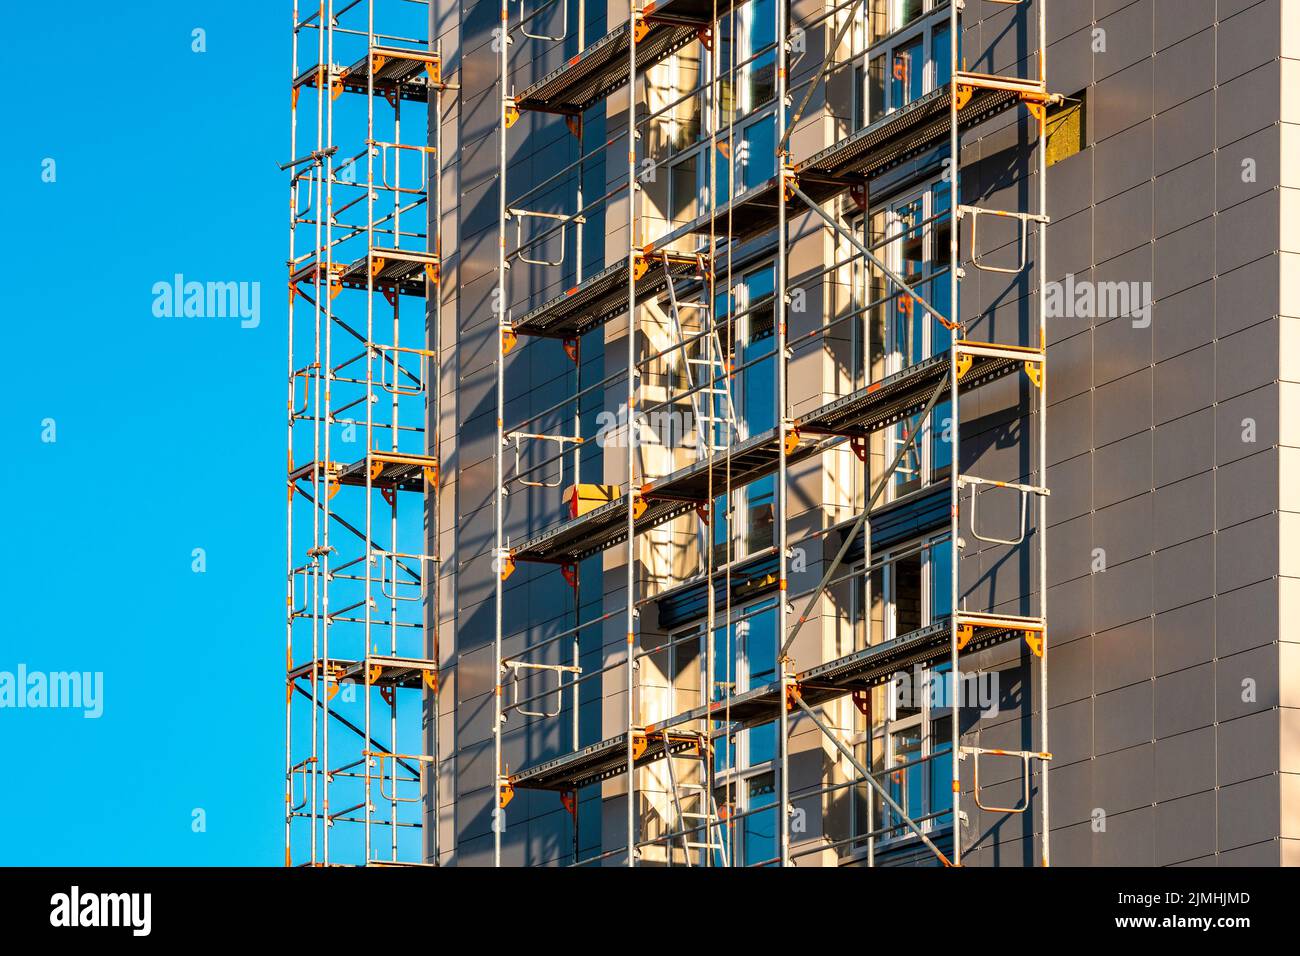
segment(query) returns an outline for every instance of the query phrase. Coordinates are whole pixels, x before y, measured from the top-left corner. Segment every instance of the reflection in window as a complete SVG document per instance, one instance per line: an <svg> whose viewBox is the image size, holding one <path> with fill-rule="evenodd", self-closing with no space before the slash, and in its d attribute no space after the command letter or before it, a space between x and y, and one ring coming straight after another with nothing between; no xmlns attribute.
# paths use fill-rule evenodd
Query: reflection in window
<svg viewBox="0 0 1300 956"><path fill-rule="evenodd" d="M860 22L854 38L857 48L866 54L855 67L860 99L865 101L866 108L860 102L854 112L857 123L874 123L887 114L906 106L939 87L951 82L954 59L946 3L921 3L917 0L874 0L868 18ZM925 16L927 6L935 13L927 20Z"/></svg>
<svg viewBox="0 0 1300 956"><path fill-rule="evenodd" d="M891 56L891 108L896 109L920 98L924 90L925 74L924 38L922 37L894 50Z"/></svg>

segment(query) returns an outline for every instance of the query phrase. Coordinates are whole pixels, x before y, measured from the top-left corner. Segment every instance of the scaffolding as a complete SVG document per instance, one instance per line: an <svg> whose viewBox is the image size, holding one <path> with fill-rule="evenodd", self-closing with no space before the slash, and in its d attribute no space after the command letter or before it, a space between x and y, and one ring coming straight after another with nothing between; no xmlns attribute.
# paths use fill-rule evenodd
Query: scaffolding
<svg viewBox="0 0 1300 956"><path fill-rule="evenodd" d="M407 0L298 0L293 4L290 160L280 167L291 174L288 276L288 413L285 770L285 865L418 865L436 857L437 833L421 834L438 785L436 721L438 690L438 548L439 244L435 225L440 221L441 169L439 134L445 83L427 3Z"/></svg>
<svg viewBox="0 0 1300 956"><path fill-rule="evenodd" d="M737 4L726 0L632 0L626 20L589 45L583 39L584 4L577 0L578 54L518 92L511 87L513 56L573 40L566 26L559 36L540 30L537 19L556 4L515 14L500 0L498 216L494 534L495 601L493 738L496 805L502 812L519 790L555 791L574 817L573 864L737 865L736 832L746 817L717 785L739 731L775 724L776 854L756 863L784 866L823 851L862 848L870 865L882 838L908 832L944 866L963 863L963 798L984 812L1037 814L1038 860L1050 863L1048 799L1046 501L1046 139L1049 108L1062 100L1047 89L1045 0L988 0L983 9L1010 8L1026 32L1029 56L999 74L970 71L962 47L965 2L924 4L929 20L947 20L949 42L929 89L875 117L868 102L854 130L805 157L794 154L801 122L835 75L862 68L879 36L862 0L838 2L792 24L790 4L775 3L775 171L762 182L737 184L736 72L754 65L737 45ZM799 669L791 649L828 595L898 558L873 558L873 526L918 520L913 502L928 507L927 527L947 531L946 609L924 626ZM936 759L875 768L825 716L825 705L848 700L868 715L872 693L912 667L934 668L950 684L950 804L923 817L910 814L887 777ZM652 109L640 88L649 71L698 41L703 80L685 95L702 97L708 117L705 199L698 215L647 240L644 134L686 98ZM882 308L932 324L941 345L880 376L870 370L821 404L794 415L789 388L791 362ZM1039 709L1036 740L1023 751L963 745L960 706L963 670L977 653L1022 639L1036 667ZM518 423L506 421L507 356L523 339L560 340L576 366L583 336L614 325L626 338L621 364L607 351L605 379L584 385L578 376L570 399ZM643 643L641 613L664 594L638 594L639 549L653 530L696 516L699 568L685 582L703 589L704 607L695 636ZM998 209L962 199L962 135L1018 108L1038 141L1027 209ZM1028 469L1020 481L965 473L961 397L1023 371L1027 384L1020 393ZM508 176L510 130L524 113L562 115L578 142L579 160L542 184L577 174L573 211L561 214L525 208L541 186L512 196ZM848 313L793 332L790 249L795 222L803 232L825 229L848 254L800 280L825 282L846 268L872 271L884 287ZM853 519L812 531L793 528L788 501L791 467L848 448L862 464L861 502ZM539 641L504 633L505 583L522 561L554 567L574 591L575 625ZM625 416L607 449L620 448L623 476L597 507L577 508L582 398L622 388ZM873 181L906 167L940 159L947 210L882 237L866 235ZM970 607L962 586L962 550L975 542L1032 549L1024 615ZM732 392L740 374L760 360L740 353L737 325L770 310L775 367L773 424L750 435L737 424ZM964 281L976 273L1033 278L1026 335L1014 342L973 339L968 333L981 317L961 296ZM791 803L849 789L874 791L891 822L875 819L876 799L866 800L866 828L843 840L791 847ZM746 587L776 600L776 674L739 691L730 672L732 630L749 615L734 608ZM699 657L699 702L655 722L643 719L637 678L650 656L681 650ZM616 779L626 792L625 845L582 858L578 844L578 792ZM750 579L732 553L734 493L770 476L775 478L771 542ZM576 504L568 517L521 541L506 536L506 502L515 487L560 487L570 457ZM506 722L555 720L568 693L575 713L570 745L551 760L511 770L502 759ZM699 429L694 458L653 474L638 439L653 412L689 404ZM951 472L911 495L907 512L885 494L936 427L936 408L946 403ZM580 562L620 548L625 556L624 607L584 621L578 598ZM816 729L850 773L848 780L790 789L791 734L797 724ZM581 229L596 208L615 209L626 204L627 253L594 275L582 277ZM511 299L510 268L520 263L561 268L568 234L577 250L576 284L530 309ZM624 730L582 747L577 720L580 688L625 691ZM732 270L759 246L775 255L775 289L738 306L731 293ZM946 269L920 280L887 262L886 247L921 234L946 252ZM1019 801L998 807L980 789L980 758L1003 758L1019 764ZM578 637L620 622L627 640L621 657L590 670L579 666ZM590 152L583 141L584 114L616 94L626 103L624 127ZM584 201L583 164L598 152L627 161L619 182L594 201ZM813 545L833 547L816 585L797 594L789 589L791 556ZM1015 497L1016 534L1000 537L981 525L977 501L995 492ZM978 239L984 217L1011 227L1019 261L996 266ZM573 433L548 434L539 421L571 413ZM531 466L519 454L523 444L555 447ZM892 79L908 83L914 64L894 58ZM540 216L546 227L525 240L520 222ZM494 862L501 865L504 825L494 826ZM820 57L806 52L814 33L828 41ZM572 664L553 660L566 641L574 644ZM657 314L654 345L643 316L652 304ZM970 761L974 786L963 789L962 765ZM559 260L537 251L559 241ZM871 453L892 435L891 455Z"/></svg>

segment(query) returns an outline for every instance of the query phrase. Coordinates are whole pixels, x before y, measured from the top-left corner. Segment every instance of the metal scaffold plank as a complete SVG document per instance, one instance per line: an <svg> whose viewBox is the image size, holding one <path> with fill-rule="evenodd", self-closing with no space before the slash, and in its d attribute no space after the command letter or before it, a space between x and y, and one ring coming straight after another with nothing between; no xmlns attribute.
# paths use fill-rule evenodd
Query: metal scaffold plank
<svg viewBox="0 0 1300 956"><path fill-rule="evenodd" d="M514 103L519 109L577 115L627 84L630 75L629 46L634 31L630 22L624 22L542 79L519 92ZM661 62L695 39L710 26L715 10L714 0L653 0L645 5L635 20L636 44L635 70L639 73ZM724 16L732 5L732 0L717 0L716 9L718 17Z"/></svg>
<svg viewBox="0 0 1300 956"><path fill-rule="evenodd" d="M773 473L777 469L781 455L777 429L772 429L712 457L694 463L643 487L635 494L644 507L636 521L636 534L641 534L674 518L708 505L710 489L724 488L729 475L731 487L741 487ZM620 498L548 530L511 549L514 560L565 564L571 564L626 541L627 502ZM786 456L792 464L819 453L823 443L815 441L801 443Z"/></svg>
<svg viewBox="0 0 1300 956"><path fill-rule="evenodd" d="M624 259L532 310L513 323L515 334L567 339L578 337L627 312L627 288L629 263ZM657 252L648 246L641 258L643 266L637 281L637 300L643 301L657 297L666 290L670 275L673 280L702 276L708 267L704 255ZM667 272L663 267L665 254L668 260Z"/></svg>
<svg viewBox="0 0 1300 956"><path fill-rule="evenodd" d="M797 673L791 683L795 694L812 707L889 682L899 672L940 662L948 656L951 617L944 617L928 626ZM692 746L703 735L671 728L700 721L709 721L715 725L709 732L712 737L725 736L742 729L776 721L781 694L779 681L774 681L724 700L714 701L645 727L641 732L651 742L638 759L638 768L663 758L668 751ZM545 762L512 775L514 787L567 791L620 775L627 770L622 758L628 740L623 733L580 750ZM971 655L1009 641L1043 633L1044 625L1041 618L960 613L957 617L958 627L969 627L972 634L962 649L963 655ZM679 741L676 747L665 749L663 740Z"/></svg>
<svg viewBox="0 0 1300 956"><path fill-rule="evenodd" d="M373 73L373 90L376 95L418 102L428 102L431 90L435 90L441 82L441 59L437 53L387 46L374 46L368 54L347 67L330 69L321 64L314 65L298 74L292 83L295 92L307 87L328 86L335 97L344 92L367 94L372 89L371 78Z"/></svg>

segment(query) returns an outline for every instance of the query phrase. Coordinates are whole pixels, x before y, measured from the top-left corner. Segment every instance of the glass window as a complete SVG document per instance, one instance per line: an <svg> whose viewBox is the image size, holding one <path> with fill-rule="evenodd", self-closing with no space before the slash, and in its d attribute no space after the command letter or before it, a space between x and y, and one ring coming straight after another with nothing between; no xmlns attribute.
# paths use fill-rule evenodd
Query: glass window
<svg viewBox="0 0 1300 956"><path fill-rule="evenodd" d="M930 761L929 774L930 779L929 802L926 812L932 814L952 809L952 791L951 787L952 767L951 716L946 716L931 722L930 728L930 751L934 758ZM951 824L951 814L936 818L930 824L931 828Z"/></svg>
<svg viewBox="0 0 1300 956"><path fill-rule="evenodd" d="M935 65L935 80L933 88L939 88L951 82L952 66L952 53L950 39L950 26L946 22L934 28L932 35L932 52L931 57Z"/></svg>
<svg viewBox="0 0 1300 956"><path fill-rule="evenodd" d="M953 58L950 27L946 4L916 0L874 0L864 30L860 27L853 36L859 45L866 36L865 70L859 67L856 74L863 84L860 89L867 108L858 108L855 113L871 124L888 113L901 108L951 81ZM935 13L926 21L927 8Z"/></svg>
<svg viewBox="0 0 1300 956"><path fill-rule="evenodd" d="M775 286L773 267L768 267L749 275L744 279L743 306L747 314L739 318L740 353L738 357L741 370L737 376L742 394L740 404L742 440L776 427L776 370L774 350L775 339L773 294Z"/></svg>
<svg viewBox="0 0 1300 956"><path fill-rule="evenodd" d="M873 123L884 116L887 108L885 77L885 55L881 54L870 58L868 70L866 99L869 106L869 117L868 122Z"/></svg>
<svg viewBox="0 0 1300 956"><path fill-rule="evenodd" d="M923 817L922 802L924 774L922 766L912 766L922 758L922 732L920 726L910 726L891 734L891 756L889 780L890 795L910 818ZM907 831L900 828L895 835L904 835Z"/></svg>
<svg viewBox="0 0 1300 956"><path fill-rule="evenodd" d="M930 622L936 621L948 616L951 610L952 600L951 590L952 554L950 545L946 539L928 548L929 566L929 576L931 595Z"/></svg>
<svg viewBox="0 0 1300 956"><path fill-rule="evenodd" d="M877 39L904 27L920 18L925 10L927 0L871 0L870 7L871 38Z"/></svg>
<svg viewBox="0 0 1300 956"><path fill-rule="evenodd" d="M878 381L951 348L952 332L944 322L957 312L952 302L950 247L952 234L951 185L938 179L918 192L872 211L868 218L866 241L915 294L909 293L875 267L861 267L853 274L864 309L861 328L855 331L867 352L861 358L869 381ZM919 447L908 448L890 486L894 498L946 477L951 470L951 449L944 446L942 421L951 415L940 405L919 436ZM884 461L872 467L883 467L920 425L918 416L894 425L885 434ZM868 310L870 303L882 303Z"/></svg>
<svg viewBox="0 0 1300 956"><path fill-rule="evenodd" d="M775 44L776 26L776 0L751 0L748 6L747 21L749 25L749 40L747 52L751 54Z"/></svg>
<svg viewBox="0 0 1300 956"><path fill-rule="evenodd" d="M894 472L892 485L894 498L898 498L921 489L923 474L923 455L924 443L918 440L912 440L913 433L920 427L920 415L917 414L895 425L890 431L891 442L894 446L891 450L890 461L897 454L900 446L906 446L902 456Z"/></svg>
<svg viewBox="0 0 1300 956"><path fill-rule="evenodd" d="M701 154L697 152L670 166L670 218L676 223L683 223L694 219L698 214L697 198L699 190L699 183L697 165Z"/></svg>
<svg viewBox="0 0 1300 956"><path fill-rule="evenodd" d="M891 56L891 94L890 105L892 109L897 109L919 98L924 92L925 76L924 36L918 38L894 49Z"/></svg>
<svg viewBox="0 0 1300 956"><path fill-rule="evenodd" d="M890 685L875 688L867 700L866 713L854 717L860 737L855 746L856 757L869 767L901 807L926 830L950 824L951 792L951 715L943 681L950 668L946 662L929 670L904 672ZM951 549L946 535L902 546L897 552L881 554L869 574L859 572L859 599L853 603L859 631L882 631L887 638L901 636L914 629L930 625L945 616L951 603ZM915 835L883 801L861 784L856 785L851 803L855 834L861 836L872 830L884 830L883 840ZM868 828L868 806L873 816Z"/></svg>
<svg viewBox="0 0 1300 956"><path fill-rule="evenodd" d="M746 190L765 183L776 174L776 151L775 114L769 114L761 119L744 127L740 175L742 190Z"/></svg>
<svg viewBox="0 0 1300 956"><path fill-rule="evenodd" d="M894 590L893 599L895 618L895 634L901 636L924 627L922 596L922 582L923 562L921 553L914 553L901 558L894 563Z"/></svg>
<svg viewBox="0 0 1300 956"><path fill-rule="evenodd" d="M731 628L721 627L715 633L715 669L712 699L716 701L725 699L729 686L733 695L764 686L776 680L777 630L777 613L774 601L758 603L737 613L739 618ZM722 773L728 770L754 768L772 759L776 752L775 724L769 723L741 732L732 743L736 747L715 747L715 772Z"/></svg>
<svg viewBox="0 0 1300 956"><path fill-rule="evenodd" d="M742 835L743 843L742 852L744 865L750 866L772 860L777 857L777 819L774 774L770 771L747 779L745 789L745 810L750 812L743 819Z"/></svg>

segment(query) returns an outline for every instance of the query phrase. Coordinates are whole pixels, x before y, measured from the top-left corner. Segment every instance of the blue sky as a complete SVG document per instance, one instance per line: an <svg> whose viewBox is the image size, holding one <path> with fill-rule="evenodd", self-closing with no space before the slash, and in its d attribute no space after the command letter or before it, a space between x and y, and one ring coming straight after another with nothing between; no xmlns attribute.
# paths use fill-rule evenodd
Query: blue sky
<svg viewBox="0 0 1300 956"><path fill-rule="evenodd" d="M5 765L0 793L0 864L277 864L282 862L283 710L283 645L286 178L274 165L288 158L289 2L94 3L74 0L57 5L12 4L6 13L4 58L13 81L0 87L6 131L0 163L6 221L0 303L7 347L0 477L5 505L0 571L6 605L0 620L0 670L103 672L103 716L86 720L78 710L0 708L0 749ZM178 273L198 281L261 282L260 325L242 329L238 318L155 318L151 288ZM191 51L193 29L206 30L206 53ZM191 570L194 548L206 551L206 573ZM191 829L194 809L205 812L206 832ZM55 442L41 441L45 419L54 419ZM45 159L54 159L55 182L42 182Z"/></svg>

